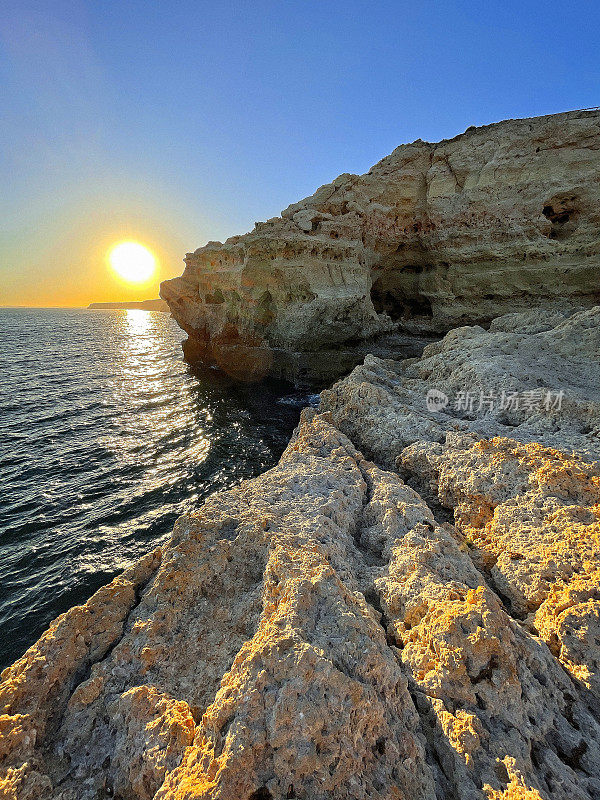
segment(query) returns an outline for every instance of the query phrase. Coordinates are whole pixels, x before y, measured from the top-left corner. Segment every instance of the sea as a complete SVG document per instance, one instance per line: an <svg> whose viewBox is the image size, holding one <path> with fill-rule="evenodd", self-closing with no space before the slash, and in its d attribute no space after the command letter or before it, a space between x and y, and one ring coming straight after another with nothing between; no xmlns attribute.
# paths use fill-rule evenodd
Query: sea
<svg viewBox="0 0 600 800"><path fill-rule="evenodd" d="M279 460L304 406L317 402L314 395L299 393L284 384L238 385L213 370L195 371L183 361L181 342L185 335L168 313L131 310L43 309L0 309L0 669L21 656L57 615L82 602L138 558L167 539L177 516L196 510L207 496L263 472Z"/></svg>

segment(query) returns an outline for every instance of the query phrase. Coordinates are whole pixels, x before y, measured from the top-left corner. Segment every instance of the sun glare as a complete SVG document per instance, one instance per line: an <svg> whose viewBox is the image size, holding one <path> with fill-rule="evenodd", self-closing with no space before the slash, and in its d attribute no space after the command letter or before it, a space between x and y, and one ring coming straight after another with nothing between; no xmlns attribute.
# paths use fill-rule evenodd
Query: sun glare
<svg viewBox="0 0 600 800"><path fill-rule="evenodd" d="M156 263L154 255L145 247L137 242L128 241L119 243L111 248L108 258L112 269L123 279L132 283L141 283L149 279L155 271Z"/></svg>

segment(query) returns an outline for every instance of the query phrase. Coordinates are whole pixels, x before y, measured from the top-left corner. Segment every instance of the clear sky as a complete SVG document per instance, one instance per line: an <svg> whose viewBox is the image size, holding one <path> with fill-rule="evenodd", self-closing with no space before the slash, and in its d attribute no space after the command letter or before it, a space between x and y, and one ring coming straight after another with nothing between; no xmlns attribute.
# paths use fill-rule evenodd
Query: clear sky
<svg viewBox="0 0 600 800"><path fill-rule="evenodd" d="M0 0L0 304L81 305L91 302L157 296L159 280L181 273L183 255L210 240L244 232L344 172L362 173L399 144L420 138L432 141L458 134L467 128L507 118L538 115L600 104L600 3L596 2L443 2L368 0L259 0L231 2L224 0ZM152 283L132 288L112 277L104 257L111 244L131 238L152 248L161 265Z"/></svg>

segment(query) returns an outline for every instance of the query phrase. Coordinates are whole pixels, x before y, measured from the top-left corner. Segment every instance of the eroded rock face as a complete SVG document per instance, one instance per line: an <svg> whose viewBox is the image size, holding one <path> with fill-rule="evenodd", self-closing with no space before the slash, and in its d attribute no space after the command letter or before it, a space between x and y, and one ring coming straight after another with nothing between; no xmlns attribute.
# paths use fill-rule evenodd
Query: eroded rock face
<svg viewBox="0 0 600 800"><path fill-rule="evenodd" d="M560 308L598 303L600 266L600 113L592 110L514 121L470 129L458 137L435 144L419 141L401 146L362 176L346 174L247 234L207 245L186 256L183 276L163 283L160 292L189 338L186 350L189 360L215 364L240 379L257 380L268 374L321 383L346 371L376 349L378 339L396 331L443 332L458 325L486 322L499 315L539 306Z"/></svg>
<svg viewBox="0 0 600 800"><path fill-rule="evenodd" d="M450 434L446 443L415 441L400 453L399 469L426 484L456 516L456 525L443 521L399 475L370 463L334 425L332 416L305 410L301 424L277 467L240 487L211 497L197 514L179 519L169 543L57 622L23 658L3 673L0 689L0 797L90 800L105 796L144 800L236 800L352 798L590 800L600 793L600 710L597 674L599 466L549 448L506 439L482 440L471 434Z"/></svg>
<svg viewBox="0 0 600 800"><path fill-rule="evenodd" d="M123 621L110 651L98 650L96 661L74 681L70 672L49 674L44 684L51 645L55 663L60 663L60 642L53 645L54 628L4 675L0 695L3 711L4 797L32 797L42 784L46 796L72 800L94 799L104 792L125 798L376 797L435 797L434 782L405 672L364 592L372 585L370 559L364 557L354 540L367 500L364 460L349 441L323 418L306 421L274 471L208 501L197 516L181 519L162 555L159 568ZM60 624L75 627L69 639L87 635L87 623L95 598ZM54 714L55 725L23 746L24 728ZM54 682L64 682L59 703L49 693ZM432 516L423 505L416 516Z"/></svg>
<svg viewBox="0 0 600 800"><path fill-rule="evenodd" d="M321 407L332 412L337 425L374 459L396 470L444 516L444 508L452 511L456 529L470 549L470 557L512 613L545 642L567 671L597 694L600 689L600 571L600 307L569 315L540 311L507 315L493 321L488 332L477 326L453 330L440 342L426 347L422 359L399 363L369 358L349 376L321 395ZM433 386L451 398L447 406L436 411L427 409L426 394ZM559 407L541 400L550 390L564 393ZM501 399L516 390L520 406L501 408ZM475 400L469 407L454 401L469 391Z"/></svg>
<svg viewBox="0 0 600 800"><path fill-rule="evenodd" d="M575 313L514 313L495 320L488 331L476 326L454 330L418 358L399 363L372 358L321 396L321 413L307 409L278 466L263 475L208 499L196 514L180 518L168 543L58 620L20 660L3 672L0 687L0 797L15 800L94 800L110 796L127 800L347 800L593 800L600 796L600 612L599 307ZM427 411L424 395L433 382L440 391L564 390L561 407L496 409L489 407Z"/></svg>
<svg viewBox="0 0 600 800"><path fill-rule="evenodd" d="M400 461L407 472L413 469L437 491L440 502L454 511L456 526L471 550L471 557L485 573L514 616L525 621L528 628L541 637L571 674L600 697L600 503L600 461L588 464L581 458L535 444L524 445L508 439L476 440L472 437L450 434L444 446L418 442L403 450Z"/></svg>
<svg viewBox="0 0 600 800"><path fill-rule="evenodd" d="M592 461L600 458L600 306L570 315L540 311L507 315L494 320L487 331L478 326L453 329L441 341L426 346L420 359L400 361L383 360L370 356L348 376L321 394L321 409L332 412L337 425L371 458L393 470L404 448L418 439L443 443L448 432L474 432L481 438L508 437L524 442L537 442L563 450L573 450ZM437 411L427 408L427 392L437 390L446 396L448 403Z"/></svg>

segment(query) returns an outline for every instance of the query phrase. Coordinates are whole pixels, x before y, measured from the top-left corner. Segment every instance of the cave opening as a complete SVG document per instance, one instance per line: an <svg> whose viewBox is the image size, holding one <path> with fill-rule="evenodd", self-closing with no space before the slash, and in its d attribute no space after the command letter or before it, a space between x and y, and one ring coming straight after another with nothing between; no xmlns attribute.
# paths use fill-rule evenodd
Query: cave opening
<svg viewBox="0 0 600 800"><path fill-rule="evenodd" d="M542 214L551 224L551 228L547 235L551 239L560 241L568 238L576 231L578 214L577 205L577 197L554 197L543 206Z"/></svg>
<svg viewBox="0 0 600 800"><path fill-rule="evenodd" d="M250 794L248 800L272 800L272 795L265 785Z"/></svg>
<svg viewBox="0 0 600 800"><path fill-rule="evenodd" d="M562 225L568 222L571 216L571 212L567 210L557 210L556 212L552 206L544 206L543 211L543 215L553 223L556 224Z"/></svg>
<svg viewBox="0 0 600 800"><path fill-rule="evenodd" d="M371 290L371 300L376 313L385 313L394 321L422 316L433 317L433 311L430 299L423 294L420 282L420 276L427 270L422 264L406 266L400 269L387 270L380 274L373 282Z"/></svg>

